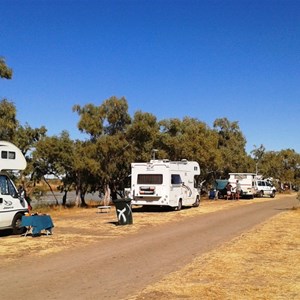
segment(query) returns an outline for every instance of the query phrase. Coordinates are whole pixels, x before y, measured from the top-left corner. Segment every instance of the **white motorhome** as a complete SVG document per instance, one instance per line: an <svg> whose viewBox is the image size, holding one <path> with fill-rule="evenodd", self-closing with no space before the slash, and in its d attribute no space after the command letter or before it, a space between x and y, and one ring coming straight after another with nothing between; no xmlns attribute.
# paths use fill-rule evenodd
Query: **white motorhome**
<svg viewBox="0 0 300 300"><path fill-rule="evenodd" d="M131 163L131 185L130 196L132 199L132 205L168 206L180 210L184 206L199 206L200 202L200 195L196 185L195 177L200 175L200 168L198 163L194 161L180 160L182 161L156 160L150 160L150 162Z"/></svg>
<svg viewBox="0 0 300 300"><path fill-rule="evenodd" d="M229 178L228 180L229 182L232 186L234 189L236 186L236 181L238 180L241 186L241 196L245 197L254 198L255 192L255 182L256 174L254 173L229 173Z"/></svg>
<svg viewBox="0 0 300 300"><path fill-rule="evenodd" d="M19 197L17 190L13 182L6 173L2 171L9 170L24 170L27 165L26 160L24 156L20 150L14 145L6 141L0 141L0 229L12 229L14 234L20 234L23 232L23 228L21 226L21 221L22 217L28 210L28 204L25 199Z"/></svg>

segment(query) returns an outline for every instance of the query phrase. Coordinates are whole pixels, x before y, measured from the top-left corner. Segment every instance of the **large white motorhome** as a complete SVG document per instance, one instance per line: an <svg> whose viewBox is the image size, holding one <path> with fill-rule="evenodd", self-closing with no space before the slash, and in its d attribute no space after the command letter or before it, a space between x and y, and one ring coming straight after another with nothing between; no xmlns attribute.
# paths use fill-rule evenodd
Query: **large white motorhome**
<svg viewBox="0 0 300 300"><path fill-rule="evenodd" d="M184 206L199 206L200 202L200 194L196 184L196 176L200 175L200 168L198 163L194 161L180 160L182 161L156 160L150 160L150 162L131 163L131 183L130 196L132 199L132 205L168 206L180 210Z"/></svg>
<svg viewBox="0 0 300 300"><path fill-rule="evenodd" d="M22 217L28 210L28 204L24 198L19 197L18 192L13 182L6 173L2 171L9 170L24 170L27 165L26 160L24 156L20 150L13 144L9 142L5 141L0 141L0 229L12 229L14 234L21 234L24 228L21 227L21 221Z"/></svg>

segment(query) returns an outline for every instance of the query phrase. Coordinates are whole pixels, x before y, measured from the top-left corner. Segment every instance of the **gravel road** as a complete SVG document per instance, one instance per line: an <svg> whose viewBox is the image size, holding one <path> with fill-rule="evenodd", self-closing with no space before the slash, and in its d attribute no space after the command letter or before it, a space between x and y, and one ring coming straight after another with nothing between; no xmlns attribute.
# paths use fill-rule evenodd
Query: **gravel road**
<svg viewBox="0 0 300 300"><path fill-rule="evenodd" d="M18 299L27 298L34 299L123 299L136 293L147 285L157 281L170 272L177 270L189 262L194 258L249 230L254 226L281 212L286 209L290 209L294 204L294 198L287 197L270 201L241 206L237 206L230 209L198 216L141 230L135 234L104 241L83 248L49 255L44 257L20 259L18 263L14 263L0 270L0 275L2 286L0 290L0 299ZM127 226L123 226L125 231Z"/></svg>

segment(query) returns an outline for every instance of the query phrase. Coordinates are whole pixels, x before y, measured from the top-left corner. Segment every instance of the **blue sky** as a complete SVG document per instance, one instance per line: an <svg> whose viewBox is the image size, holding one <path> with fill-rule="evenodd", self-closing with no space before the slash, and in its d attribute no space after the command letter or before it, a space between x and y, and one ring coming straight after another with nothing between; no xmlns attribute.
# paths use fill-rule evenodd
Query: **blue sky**
<svg viewBox="0 0 300 300"><path fill-rule="evenodd" d="M225 117L232 121L237 121L247 141L246 151L250 151L263 144L269 152L290 148L300 153L299 125L300 103L300 1L262 1L198 1L186 0L118 1L66 0L56 1L0 0L1 14L0 41L0 53L14 72L13 80L0 80L0 99L5 98L15 103L17 110L17 117L23 125L27 122L32 127L46 126L50 135L58 135L63 130L68 130L73 138L82 138L77 128L78 115L72 112L73 105L91 103L98 105L111 96L126 97L132 117L137 110L154 114L158 119L191 117L199 119L212 128L215 119Z"/></svg>

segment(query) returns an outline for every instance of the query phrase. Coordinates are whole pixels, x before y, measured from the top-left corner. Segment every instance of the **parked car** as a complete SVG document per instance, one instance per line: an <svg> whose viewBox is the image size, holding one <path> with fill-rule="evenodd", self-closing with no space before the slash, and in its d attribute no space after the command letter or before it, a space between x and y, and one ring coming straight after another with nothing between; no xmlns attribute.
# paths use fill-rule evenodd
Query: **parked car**
<svg viewBox="0 0 300 300"><path fill-rule="evenodd" d="M274 198L276 193L276 189L270 181L266 180L255 180L255 195L258 197L271 196L269 197Z"/></svg>

